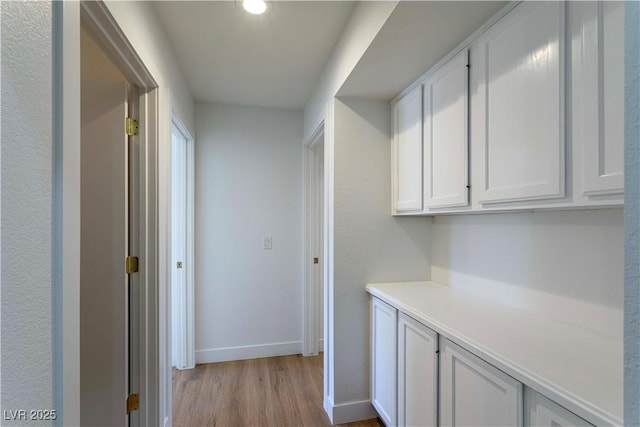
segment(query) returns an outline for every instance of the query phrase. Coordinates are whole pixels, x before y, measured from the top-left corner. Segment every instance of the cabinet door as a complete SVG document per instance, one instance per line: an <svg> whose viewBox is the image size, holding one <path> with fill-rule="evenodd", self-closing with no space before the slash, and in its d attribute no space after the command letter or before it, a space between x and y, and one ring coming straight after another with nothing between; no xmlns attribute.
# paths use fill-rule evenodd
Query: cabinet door
<svg viewBox="0 0 640 427"><path fill-rule="evenodd" d="M450 341L443 339L440 344L440 417L441 425L448 426L522 426L522 384L506 374L463 349Z"/></svg>
<svg viewBox="0 0 640 427"><path fill-rule="evenodd" d="M422 135L421 90L419 86L399 100L393 107L394 136L392 146L393 207L396 212L422 211Z"/></svg>
<svg viewBox="0 0 640 427"><path fill-rule="evenodd" d="M593 426L591 424L549 399L531 389L525 388L525 427L562 427L585 426Z"/></svg>
<svg viewBox="0 0 640 427"><path fill-rule="evenodd" d="M564 110L565 2L523 2L515 8L478 39L472 47L471 61L472 109L472 135L479 176L473 187L480 203L504 202L556 198L565 195L565 149Z"/></svg>
<svg viewBox="0 0 640 427"><path fill-rule="evenodd" d="M582 56L582 62L576 65L581 75L576 79L583 84L575 89L575 110L581 113L583 153L582 166L584 195L618 194L623 192L624 138L624 2L614 1L608 2L587 2L576 5L582 12L583 23L581 36L582 48L579 52Z"/></svg>
<svg viewBox="0 0 640 427"><path fill-rule="evenodd" d="M438 365L437 354L437 334L430 329L411 318L401 313L398 322L398 426L437 426L437 369Z"/></svg>
<svg viewBox="0 0 640 427"><path fill-rule="evenodd" d="M397 364L397 309L372 296L371 303L371 344L372 348L371 373L371 402L384 422L388 426L396 425L396 409L397 399L396 386Z"/></svg>
<svg viewBox="0 0 640 427"><path fill-rule="evenodd" d="M464 50L428 77L423 86L423 96L424 190L424 200L425 208L438 208L468 205L468 58L468 51Z"/></svg>

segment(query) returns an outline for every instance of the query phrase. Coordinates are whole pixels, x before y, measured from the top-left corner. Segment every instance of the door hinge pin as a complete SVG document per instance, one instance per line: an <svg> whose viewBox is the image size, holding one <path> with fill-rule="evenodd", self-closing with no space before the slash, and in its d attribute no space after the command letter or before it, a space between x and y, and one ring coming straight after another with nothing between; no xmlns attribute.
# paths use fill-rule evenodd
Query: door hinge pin
<svg viewBox="0 0 640 427"><path fill-rule="evenodd" d="M138 272L139 264L139 262L138 257L132 256L127 256L125 260L125 264L126 274L130 274Z"/></svg>
<svg viewBox="0 0 640 427"><path fill-rule="evenodd" d="M132 118L128 117L127 117L125 121L125 129L126 135L131 136L139 135L138 134L139 126L138 121Z"/></svg>
<svg viewBox="0 0 640 427"><path fill-rule="evenodd" d="M133 411L135 411L139 409L139 395L137 394L131 394L127 396L126 407L126 413L128 414Z"/></svg>

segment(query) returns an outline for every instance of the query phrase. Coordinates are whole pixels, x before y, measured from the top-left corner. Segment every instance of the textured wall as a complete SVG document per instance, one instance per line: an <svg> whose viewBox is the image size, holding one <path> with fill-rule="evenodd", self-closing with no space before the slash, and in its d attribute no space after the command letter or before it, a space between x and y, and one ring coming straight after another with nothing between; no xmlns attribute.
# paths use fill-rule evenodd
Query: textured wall
<svg viewBox="0 0 640 427"><path fill-rule="evenodd" d="M1 403L1 410L30 409L51 409L53 402L52 241L52 155L53 150L52 77L52 6L50 2L1 2L0 10L2 50L1 55L1 196ZM32 421L17 421L17 425L38 424ZM12 425L14 422L3 420L2 425Z"/></svg>
<svg viewBox="0 0 640 427"><path fill-rule="evenodd" d="M302 335L302 143L302 111L284 109L196 104L195 177L195 331L196 356L199 361L219 360L228 356L241 357L265 350L267 355L300 352ZM262 236L272 236L272 250L262 249Z"/></svg>
<svg viewBox="0 0 640 427"><path fill-rule="evenodd" d="M626 2L625 36L625 204L625 354L625 410L624 419L626 425L640 425L640 2Z"/></svg>
<svg viewBox="0 0 640 427"><path fill-rule="evenodd" d="M430 217L399 218L391 216L390 149L390 108L388 102L347 99L335 101L334 180L334 262L333 293L334 317L333 321L334 347L334 405L369 400L369 298L364 289L367 283L376 282L428 280L430 273Z"/></svg>

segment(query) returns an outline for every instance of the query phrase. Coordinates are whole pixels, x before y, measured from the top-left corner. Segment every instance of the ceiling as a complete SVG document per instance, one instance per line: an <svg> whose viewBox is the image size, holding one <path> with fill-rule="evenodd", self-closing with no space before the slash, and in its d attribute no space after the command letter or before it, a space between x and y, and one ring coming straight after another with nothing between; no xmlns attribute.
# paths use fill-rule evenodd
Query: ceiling
<svg viewBox="0 0 640 427"><path fill-rule="evenodd" d="M262 15L250 15L243 10L238 1L161 1L154 3L155 10L165 30L195 101L231 104L288 108L303 108L310 96L326 62L353 10L356 2L338 1L272 1L269 11Z"/></svg>
<svg viewBox="0 0 640 427"><path fill-rule="evenodd" d="M463 41L499 10L506 5L508 1L401 1L386 22L339 91L338 95L390 100L396 96Z"/></svg>
<svg viewBox="0 0 640 427"><path fill-rule="evenodd" d="M354 1L271 1L269 11L263 15L250 15L243 10L239 1L154 1L155 9L171 43L195 101L230 104L287 108L303 108L309 99L330 54L341 34L355 6ZM400 1L338 93L339 96L351 96L390 100L417 79L503 7L508 1Z"/></svg>

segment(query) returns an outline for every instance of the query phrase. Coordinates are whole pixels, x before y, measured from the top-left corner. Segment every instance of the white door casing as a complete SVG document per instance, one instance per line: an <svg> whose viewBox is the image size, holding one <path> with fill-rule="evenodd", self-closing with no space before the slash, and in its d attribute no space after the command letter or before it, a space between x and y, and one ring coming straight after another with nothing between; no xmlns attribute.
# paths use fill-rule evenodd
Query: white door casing
<svg viewBox="0 0 640 427"><path fill-rule="evenodd" d="M194 181L194 155L193 139L178 117L174 114L172 120L172 142L171 175L172 184L171 197L172 214L171 225L172 240L171 275L171 327L172 365L179 369L190 369L195 367L194 292Z"/></svg>

